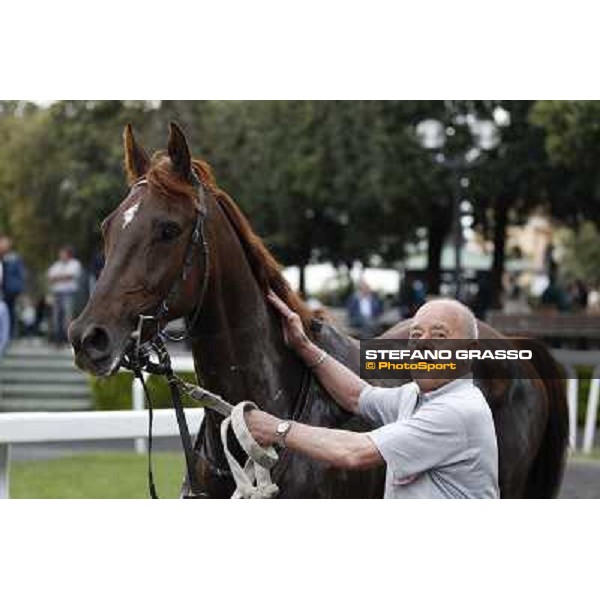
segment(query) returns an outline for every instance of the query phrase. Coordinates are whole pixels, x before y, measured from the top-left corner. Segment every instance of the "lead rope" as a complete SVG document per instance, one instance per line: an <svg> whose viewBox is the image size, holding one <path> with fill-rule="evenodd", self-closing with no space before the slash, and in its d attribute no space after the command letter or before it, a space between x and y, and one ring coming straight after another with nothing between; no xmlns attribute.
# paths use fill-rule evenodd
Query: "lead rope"
<svg viewBox="0 0 600 600"><path fill-rule="evenodd" d="M265 499L277 497L279 488L272 480L270 471L278 461L278 455L273 446L263 448L253 438L247 426L244 415L246 411L259 408L254 404L246 401L234 406L219 396L199 386L188 383L176 376L171 369L170 362L164 365L166 378L171 392L186 462L187 478L194 497L199 498L207 496L201 490L195 475L195 457L181 398L181 390L193 400L206 409L213 410L224 416L220 431L225 455L236 487L231 499ZM158 499L153 472L152 460L153 438L153 406L150 394L140 368L136 368L133 375L141 382L147 402L149 415L148 446L148 483L150 498ZM229 434L230 430L248 457L243 468L229 447Z"/></svg>
<svg viewBox="0 0 600 600"><path fill-rule="evenodd" d="M157 340L154 344L154 349L162 368L163 374L167 381L172 398L172 402L178 425L182 445L185 457L188 482L194 496L199 497L205 496L202 491L197 480L195 469L195 458L192 441L184 411L180 388L182 380L177 377L173 371L169 354L165 345Z"/></svg>
<svg viewBox="0 0 600 600"><path fill-rule="evenodd" d="M147 403L149 416L148 425L148 439L147 462L148 485L150 497L153 499L159 499L156 489L153 473L152 462L153 436L153 407L151 397L149 393L141 370L137 368L134 372L134 377L140 381L144 392Z"/></svg>
<svg viewBox="0 0 600 600"><path fill-rule="evenodd" d="M190 384L179 379L180 384L188 396L206 409L213 410L224 416L220 430L224 453L236 486L232 499L264 499L277 497L279 488L272 480L270 471L278 461L278 454L273 446L264 448L255 441L248 428L245 419L245 412L258 408L253 402L244 401L234 406L227 402L222 397L196 385ZM229 434L230 430L248 457L244 467L238 462L229 446Z"/></svg>
<svg viewBox="0 0 600 600"><path fill-rule="evenodd" d="M276 497L279 492L278 486L272 482L270 471L276 464L278 456L273 446L266 448L261 447L252 437L245 421L244 413L248 410L257 409L256 405L250 402L242 402L234 407L230 415L223 420L220 431L225 455L236 484L236 489L231 498L236 499L266 499ZM249 456L243 468L234 456L229 447L228 440L228 432L232 430L240 445Z"/></svg>

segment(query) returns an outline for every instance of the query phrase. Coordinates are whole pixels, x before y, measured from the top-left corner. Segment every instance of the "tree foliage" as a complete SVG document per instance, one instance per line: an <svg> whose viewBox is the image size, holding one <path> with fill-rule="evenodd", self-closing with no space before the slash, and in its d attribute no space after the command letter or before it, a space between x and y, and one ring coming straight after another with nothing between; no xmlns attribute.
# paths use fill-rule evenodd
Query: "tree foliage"
<svg viewBox="0 0 600 600"><path fill-rule="evenodd" d="M236 102L208 101L62 101L44 108L27 102L0 102L0 231L10 231L31 267L44 270L61 244L72 243L85 261L93 254L99 243L99 223L127 193L122 161L121 137L124 124L130 121L148 151L165 148L168 121L177 120L187 132L194 154L208 160L220 184L239 204L282 262L302 266L314 260L330 260L339 265L375 259L392 266L402 259L406 244L425 230L429 247L429 274L436 288L442 244L449 232L456 176L420 147L414 131L418 121L433 117L456 127L446 152L461 152L471 143L467 129L453 122L456 106L439 101L355 102L318 101ZM565 102L490 101L465 103L461 107L483 118L492 118L494 108L501 106L511 114L511 126L503 130L500 146L469 174L472 184L469 193L475 203L477 227L497 245L494 268L501 276L504 254L503 237L507 224L522 220L534 206L544 205L567 223L600 217L600 180L596 167L600 145L600 102Z"/></svg>
<svg viewBox="0 0 600 600"><path fill-rule="evenodd" d="M576 229L570 229L564 230L562 243L564 254L561 263L561 270L568 278L578 278L584 281L596 283L600 281L600 229L593 223L588 221L583 223Z"/></svg>

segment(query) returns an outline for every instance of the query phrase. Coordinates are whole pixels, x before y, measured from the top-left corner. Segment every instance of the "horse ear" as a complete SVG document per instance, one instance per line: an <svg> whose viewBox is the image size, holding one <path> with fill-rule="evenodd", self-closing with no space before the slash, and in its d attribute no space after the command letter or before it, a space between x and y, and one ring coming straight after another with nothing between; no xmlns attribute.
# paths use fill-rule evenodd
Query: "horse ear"
<svg viewBox="0 0 600 600"><path fill-rule="evenodd" d="M174 171L180 175L185 181L190 181L192 177L192 167L191 156L187 141L181 128L174 122L170 122L170 132L168 144L168 152Z"/></svg>
<svg viewBox="0 0 600 600"><path fill-rule="evenodd" d="M124 130L123 136L124 146L125 164L128 180L130 184L144 175L148 170L150 163L149 157L143 148L139 145L135 139L131 125L127 124Z"/></svg>

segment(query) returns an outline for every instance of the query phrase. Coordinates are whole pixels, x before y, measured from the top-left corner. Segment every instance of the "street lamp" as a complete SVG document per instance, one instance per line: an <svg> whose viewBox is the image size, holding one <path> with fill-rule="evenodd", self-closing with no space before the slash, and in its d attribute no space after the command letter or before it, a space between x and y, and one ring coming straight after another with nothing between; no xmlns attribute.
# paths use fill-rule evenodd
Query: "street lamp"
<svg viewBox="0 0 600 600"><path fill-rule="evenodd" d="M482 152L492 151L500 142L499 127L507 126L510 122L510 116L508 112L498 106L493 112L494 120L485 120L477 118L473 113L460 113L454 115L449 125L435 119L426 119L418 123L416 127L416 135L422 147L427 150L436 151L435 161L451 171L454 190L452 204L453 219L454 263L455 295L458 300L461 296L461 280L462 276L461 255L463 240L461 216L462 182L465 172L474 167L482 157ZM468 127L470 142L466 147L451 154L443 152L448 140L456 134L456 127Z"/></svg>

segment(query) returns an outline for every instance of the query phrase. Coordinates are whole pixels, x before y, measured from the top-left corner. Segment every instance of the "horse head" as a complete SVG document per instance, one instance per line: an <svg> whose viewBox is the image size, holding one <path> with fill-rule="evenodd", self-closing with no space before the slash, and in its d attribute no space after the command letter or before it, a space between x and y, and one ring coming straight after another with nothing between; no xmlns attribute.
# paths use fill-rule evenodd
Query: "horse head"
<svg viewBox="0 0 600 600"><path fill-rule="evenodd" d="M152 331L138 331L141 337L150 338L158 326L191 313L197 304L197 291L201 274L199 254L194 248L204 240L198 240L198 225L205 209L202 163L192 160L185 136L176 123L171 123L167 151L155 154L151 159L135 138L131 126L127 125L124 131L124 145L125 165L130 187L128 194L102 224L105 265L87 305L69 329L69 339L74 349L78 367L98 376L110 375L118 369L122 358L135 334L140 315L151 315L159 318Z"/></svg>

